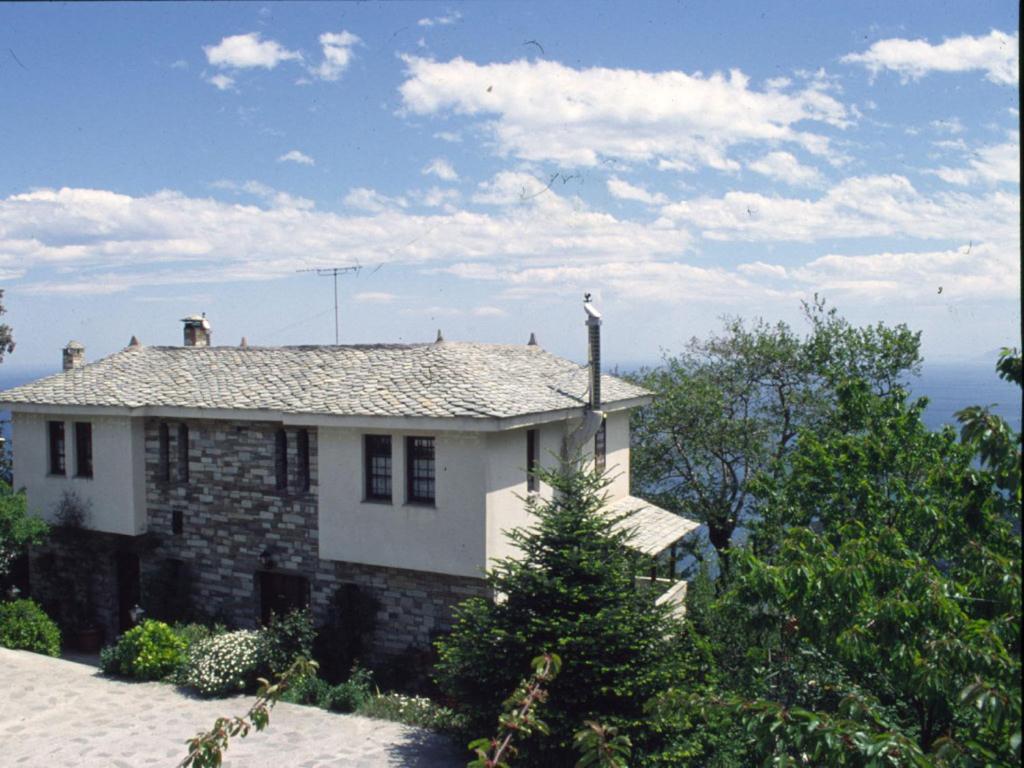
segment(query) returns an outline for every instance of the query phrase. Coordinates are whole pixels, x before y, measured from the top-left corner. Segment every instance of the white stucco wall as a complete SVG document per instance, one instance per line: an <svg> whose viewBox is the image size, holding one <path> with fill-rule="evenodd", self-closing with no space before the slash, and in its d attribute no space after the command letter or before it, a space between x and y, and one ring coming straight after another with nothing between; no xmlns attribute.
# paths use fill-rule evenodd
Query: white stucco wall
<svg viewBox="0 0 1024 768"><path fill-rule="evenodd" d="M606 474L612 481L607 490L610 500L617 500L629 494L630 448L630 422L629 411L621 411L608 414L606 421ZM593 441L590 441L589 450L593 451Z"/></svg>
<svg viewBox="0 0 1024 768"><path fill-rule="evenodd" d="M481 577L485 561L485 507L486 439L482 434L435 432L435 506L405 504L405 438L409 432L386 432L392 437L392 502L364 502L364 431L322 427L318 431L319 511L319 549L322 558L466 576Z"/></svg>
<svg viewBox="0 0 1024 768"><path fill-rule="evenodd" d="M80 416L53 416L13 412L12 416L12 442L14 457L14 488L25 488L30 512L52 521L54 508L65 491L72 491L91 506L87 526L100 531L136 536L146 530L143 420L124 417ZM92 423L93 478L74 477L76 466L74 424L78 420ZM49 475L48 421L63 421L65 425L65 458L66 474L62 476Z"/></svg>

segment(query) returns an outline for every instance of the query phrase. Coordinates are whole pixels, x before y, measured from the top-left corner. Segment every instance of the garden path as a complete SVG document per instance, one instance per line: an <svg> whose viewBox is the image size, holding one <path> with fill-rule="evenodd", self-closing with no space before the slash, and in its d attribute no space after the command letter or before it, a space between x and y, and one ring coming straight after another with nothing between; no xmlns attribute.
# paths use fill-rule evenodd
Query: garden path
<svg viewBox="0 0 1024 768"><path fill-rule="evenodd" d="M26 652L0 648L0 766L97 766L127 768L176 765L185 755L185 739L212 725L217 716L243 714L253 697L212 700L192 699L167 684L126 682L103 677L94 667ZM269 729L242 739L233 739L225 755L224 768L259 768L341 766L345 768L453 768L464 763L456 746L439 734L398 724L351 715L340 715L309 707L280 703L273 709Z"/></svg>

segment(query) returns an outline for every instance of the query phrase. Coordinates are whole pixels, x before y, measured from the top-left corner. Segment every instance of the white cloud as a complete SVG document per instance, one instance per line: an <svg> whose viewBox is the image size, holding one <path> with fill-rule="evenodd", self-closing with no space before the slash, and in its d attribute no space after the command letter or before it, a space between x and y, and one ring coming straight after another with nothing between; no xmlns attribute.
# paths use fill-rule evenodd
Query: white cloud
<svg viewBox="0 0 1024 768"><path fill-rule="evenodd" d="M497 307L484 305L476 307L471 310L471 314L478 317L502 317L508 315L505 311Z"/></svg>
<svg viewBox="0 0 1024 768"><path fill-rule="evenodd" d="M417 21L418 26L427 27L449 25L454 24L462 18L460 11L450 11L441 16L421 18Z"/></svg>
<svg viewBox="0 0 1024 768"><path fill-rule="evenodd" d="M390 209L407 207L408 203L403 197L392 197L384 195L370 188L360 187L349 191L343 200L344 204L350 207L374 213L378 213Z"/></svg>
<svg viewBox="0 0 1024 768"><path fill-rule="evenodd" d="M924 252L888 252L866 255L827 255L811 261L804 267L791 271L795 278L831 295L848 294L877 299L912 299L944 297L943 302L967 298L1019 298L1018 290L1020 275L1020 247L1019 242L1003 244L991 243L968 244L955 249Z"/></svg>
<svg viewBox="0 0 1024 768"><path fill-rule="evenodd" d="M571 166L595 166L604 159L633 163L655 162L661 168L682 170L705 166L723 170L738 170L738 164L727 155L733 146L748 142L788 142L817 154L830 153L828 138L796 127L809 121L842 128L849 124L848 110L827 91L833 87L826 78L815 78L793 93L753 90L745 74L735 69L726 76L600 68L576 69L551 61L520 61L480 65L458 57L445 63L406 55L408 75L400 90L405 110L421 115L458 114L480 119L501 152L532 161L552 161Z"/></svg>
<svg viewBox="0 0 1024 768"><path fill-rule="evenodd" d="M944 193L929 197L919 193L905 177L896 174L846 178L816 199L801 199L733 191L719 197L700 197L671 204L661 210L666 220L691 224L701 230L704 237L715 240L760 241L806 241L887 236L932 240L969 238L1006 240L1016 237L1020 208L1020 196L999 191L977 196L960 193Z"/></svg>
<svg viewBox="0 0 1024 768"><path fill-rule="evenodd" d="M462 141L462 137L460 133L451 131L441 131L433 134L435 138L451 143L459 143Z"/></svg>
<svg viewBox="0 0 1024 768"><path fill-rule="evenodd" d="M169 66L173 69L188 69L188 62L183 59L177 59Z"/></svg>
<svg viewBox="0 0 1024 768"><path fill-rule="evenodd" d="M444 268L453 263L517 265L522 268L560 268L575 265L598 270L607 262L640 264L652 260L680 257L689 248L690 236L683 230L617 218L605 213L575 210L571 205L517 205L489 214L460 210L421 216L390 205L374 212L345 215L282 203L274 190L254 182L226 182L221 188L255 195L261 206L190 197L169 190L137 197L104 190L80 189L41 189L0 199L0 270L27 270L32 281L19 283L19 289L31 292L112 293L140 286L216 283L285 277L328 254L337 259L377 264L396 263ZM370 200L388 199L367 189ZM74 275L57 270L74 268Z"/></svg>
<svg viewBox="0 0 1024 768"><path fill-rule="evenodd" d="M277 190L259 181L251 180L241 183L230 180L217 180L210 185L214 188L233 192L237 194L248 194L260 199L276 208L290 208L307 210L315 207L315 201Z"/></svg>
<svg viewBox="0 0 1024 768"><path fill-rule="evenodd" d="M353 298L356 302L363 303L391 303L397 298L396 294L385 292L361 292L355 294Z"/></svg>
<svg viewBox="0 0 1024 768"><path fill-rule="evenodd" d="M1018 83L1018 35L992 30L988 35L975 37L968 35L947 39L935 46L924 40L911 40L896 38L877 41L866 52L849 54L840 59L845 63L863 64L874 76L883 70L891 70L900 74L903 81L916 80L931 72L962 72L978 70L984 71L988 80L996 84L1010 85Z"/></svg>
<svg viewBox="0 0 1024 768"><path fill-rule="evenodd" d="M668 203L668 198L662 193L652 193L642 187L613 176L606 181L609 193L616 198L635 201L650 205L662 205Z"/></svg>
<svg viewBox="0 0 1024 768"><path fill-rule="evenodd" d="M219 90L223 91L233 89L235 85L235 81L232 77L222 73L219 73L207 78L207 82L215 86Z"/></svg>
<svg viewBox="0 0 1024 768"><path fill-rule="evenodd" d="M454 182L458 180L459 176L450 162L444 158L434 158L420 172L425 175L434 175L444 181Z"/></svg>
<svg viewBox="0 0 1024 768"><path fill-rule="evenodd" d="M1020 147L1019 134L1013 131L1010 141L1001 144L985 146L972 153L967 166L959 168L942 167L931 172L949 183L963 186L977 182L989 184L1010 183L1020 185Z"/></svg>
<svg viewBox="0 0 1024 768"><path fill-rule="evenodd" d="M797 158L788 152L776 151L768 154L754 162L748 164L748 168L767 177L792 185L801 186L811 186L820 184L823 180L821 173L814 167L801 164Z"/></svg>
<svg viewBox="0 0 1024 768"><path fill-rule="evenodd" d="M788 277L787 269L781 265L774 265L759 261L741 264L736 268L741 274L753 277L763 277L775 279L784 279Z"/></svg>
<svg viewBox="0 0 1024 768"><path fill-rule="evenodd" d="M288 50L273 40L262 40L258 32L244 34L225 37L217 45L203 46L208 62L212 65L224 68L239 69L260 67L273 70L282 61L301 60L301 53Z"/></svg>
<svg viewBox="0 0 1024 768"><path fill-rule="evenodd" d="M946 119L938 119L930 121L929 125L938 132L948 133L954 135L959 134L964 132L965 128L962 122L959 118L954 116Z"/></svg>
<svg viewBox="0 0 1024 768"><path fill-rule="evenodd" d="M457 190L453 189L443 189L437 186L433 186L424 191L417 192L415 196L421 204L430 207L442 207L447 210L454 210L453 206L460 200L461 196Z"/></svg>
<svg viewBox="0 0 1024 768"><path fill-rule="evenodd" d="M278 157L276 162L290 162L298 164L311 166L315 165L314 159L297 149L293 149Z"/></svg>
<svg viewBox="0 0 1024 768"><path fill-rule="evenodd" d="M352 58L352 48L360 42L360 37L344 30L337 33L325 33L320 35L319 40L322 50L323 60L319 66L310 69L311 73L323 80L332 81L337 80L348 67Z"/></svg>

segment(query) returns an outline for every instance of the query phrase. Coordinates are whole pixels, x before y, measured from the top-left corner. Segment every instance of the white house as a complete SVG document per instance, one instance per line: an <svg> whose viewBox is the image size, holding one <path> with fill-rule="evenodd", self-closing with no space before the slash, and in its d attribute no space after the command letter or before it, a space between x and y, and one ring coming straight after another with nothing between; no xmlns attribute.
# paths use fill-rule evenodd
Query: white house
<svg viewBox="0 0 1024 768"><path fill-rule="evenodd" d="M522 499L529 493L546 493L526 471L532 465L550 466L577 450L614 477L608 490L611 510L631 515L623 524L635 530L634 547L652 557L669 550L696 525L629 496L629 410L649 402L650 393L615 377L600 374L600 314L586 305L591 365L584 367L549 354L539 346L462 343L281 347L213 346L206 317L186 317L183 347L144 347L135 338L126 349L86 365L82 346L73 342L64 350L64 372L0 393L0 402L12 411L14 486L26 488L30 510L49 517L67 491L90 510L86 524L102 563L92 578L98 618L110 634L130 623L129 610L139 599L151 614L168 613L168 603L185 598L237 625L253 625L272 611L307 603L324 619L339 588L356 588L372 596L377 606L373 652L384 655L427 646L433 634L448 627L451 605L470 595L486 595L483 574L492 561L515 553L503 531L529 524ZM33 562L33 591L45 593L43 566Z"/></svg>

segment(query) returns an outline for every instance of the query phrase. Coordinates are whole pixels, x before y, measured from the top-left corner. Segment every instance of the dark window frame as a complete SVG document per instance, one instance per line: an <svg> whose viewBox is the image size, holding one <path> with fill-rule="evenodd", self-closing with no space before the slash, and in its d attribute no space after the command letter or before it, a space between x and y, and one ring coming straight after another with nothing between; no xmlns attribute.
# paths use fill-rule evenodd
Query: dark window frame
<svg viewBox="0 0 1024 768"><path fill-rule="evenodd" d="M61 421L47 421L48 443L48 467L50 475L66 476L66 440L65 423Z"/></svg>
<svg viewBox="0 0 1024 768"><path fill-rule="evenodd" d="M310 454L310 442L309 431L306 429L301 429L296 432L297 466L297 485L299 492L304 493L309 492L311 485Z"/></svg>
<svg viewBox="0 0 1024 768"><path fill-rule="evenodd" d="M527 492L532 493L539 491L539 480L534 473L539 466L538 456L539 440L539 430L535 429L530 429L526 431L527 449Z"/></svg>
<svg viewBox="0 0 1024 768"><path fill-rule="evenodd" d="M595 471L602 475L606 471L607 461L607 439L606 420L603 420L595 435L594 440L594 461Z"/></svg>
<svg viewBox="0 0 1024 768"><path fill-rule="evenodd" d="M391 503L393 499L393 460L392 439L390 435L366 434L363 441L364 453L364 501Z"/></svg>
<svg viewBox="0 0 1024 768"><path fill-rule="evenodd" d="M275 487L277 491L282 492L287 491L288 481L287 432L283 427L275 431L274 440L275 464Z"/></svg>
<svg viewBox="0 0 1024 768"><path fill-rule="evenodd" d="M190 460L190 438L188 426L184 423L179 423L177 430L177 480L181 483L188 483L190 476L189 462Z"/></svg>
<svg viewBox="0 0 1024 768"><path fill-rule="evenodd" d="M436 502L436 444L433 436L406 436L406 500L408 504L433 506Z"/></svg>
<svg viewBox="0 0 1024 768"><path fill-rule="evenodd" d="M157 477L158 481L166 483L170 482L170 436L169 427L166 422L160 422L158 429L158 458Z"/></svg>
<svg viewBox="0 0 1024 768"><path fill-rule="evenodd" d="M75 456L75 464L76 468L75 477L82 478L93 478L92 426L91 422L74 422Z"/></svg>

